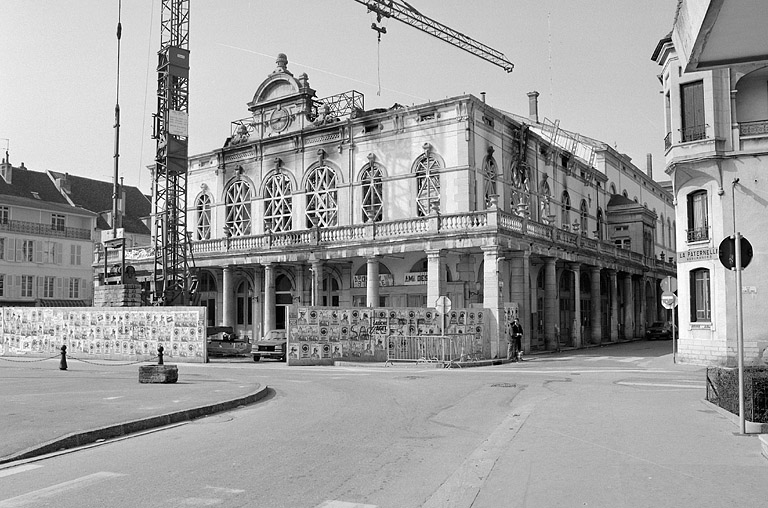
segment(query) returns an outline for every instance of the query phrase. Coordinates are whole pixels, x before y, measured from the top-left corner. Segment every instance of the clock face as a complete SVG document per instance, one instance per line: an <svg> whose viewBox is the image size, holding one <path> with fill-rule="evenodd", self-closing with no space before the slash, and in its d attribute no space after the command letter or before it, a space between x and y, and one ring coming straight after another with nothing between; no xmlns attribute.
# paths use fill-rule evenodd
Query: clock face
<svg viewBox="0 0 768 508"><path fill-rule="evenodd" d="M290 121L290 116L287 110L280 108L273 111L270 117L270 126L273 131L279 132L285 129L289 125Z"/></svg>

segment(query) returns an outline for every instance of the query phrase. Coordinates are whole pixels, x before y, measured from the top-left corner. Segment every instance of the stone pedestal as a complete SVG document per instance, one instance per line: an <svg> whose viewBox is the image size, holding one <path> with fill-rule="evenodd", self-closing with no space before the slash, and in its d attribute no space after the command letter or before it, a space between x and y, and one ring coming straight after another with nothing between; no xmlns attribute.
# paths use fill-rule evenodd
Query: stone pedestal
<svg viewBox="0 0 768 508"><path fill-rule="evenodd" d="M175 383L178 379L178 369L176 365L144 365L139 367L139 383Z"/></svg>

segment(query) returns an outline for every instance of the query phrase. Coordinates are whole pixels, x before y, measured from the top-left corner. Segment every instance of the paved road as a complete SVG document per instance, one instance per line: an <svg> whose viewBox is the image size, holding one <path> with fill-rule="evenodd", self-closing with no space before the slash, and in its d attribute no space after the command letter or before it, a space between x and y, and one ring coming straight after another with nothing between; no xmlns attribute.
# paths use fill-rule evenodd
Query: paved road
<svg viewBox="0 0 768 508"><path fill-rule="evenodd" d="M703 370L674 364L665 349L670 343L639 343L537 357L524 363L476 369L366 368L287 368L281 364L231 364L218 368L247 369L259 383L268 381L275 393L258 404L169 429L0 470L0 508L12 506L242 506L332 508L396 507L603 506L607 507L688 506L759 506L768 494L765 459L760 456L757 438L736 436L737 426L703 403Z"/></svg>

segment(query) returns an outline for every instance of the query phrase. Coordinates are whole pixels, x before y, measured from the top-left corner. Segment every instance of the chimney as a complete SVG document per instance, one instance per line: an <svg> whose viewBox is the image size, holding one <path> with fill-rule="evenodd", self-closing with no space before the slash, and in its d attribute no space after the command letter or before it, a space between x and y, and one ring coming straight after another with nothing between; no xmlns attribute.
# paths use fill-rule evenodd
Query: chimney
<svg viewBox="0 0 768 508"><path fill-rule="evenodd" d="M482 91L483 92L480 92L482 99L482 101L485 105L486 101L486 92Z"/></svg>
<svg viewBox="0 0 768 508"><path fill-rule="evenodd" d="M532 122L539 123L538 104L538 100L539 92L533 91L527 94L529 98L529 118Z"/></svg>
<svg viewBox="0 0 768 508"><path fill-rule="evenodd" d="M646 158L646 169L647 175L649 178L653 179L652 160L652 153L647 153Z"/></svg>
<svg viewBox="0 0 768 508"><path fill-rule="evenodd" d="M12 184L12 167L10 163L10 159L6 151L6 158L2 158L2 162L0 165L0 176L5 180L7 184Z"/></svg>

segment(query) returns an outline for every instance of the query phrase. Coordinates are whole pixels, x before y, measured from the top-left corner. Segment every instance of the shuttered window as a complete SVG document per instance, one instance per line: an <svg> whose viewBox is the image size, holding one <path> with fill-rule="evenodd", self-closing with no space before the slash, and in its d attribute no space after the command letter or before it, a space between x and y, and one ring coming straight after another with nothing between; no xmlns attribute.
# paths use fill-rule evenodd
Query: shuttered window
<svg viewBox="0 0 768 508"><path fill-rule="evenodd" d="M704 107L704 98L703 81L699 81L682 85L681 86L682 118L682 142L700 140L706 138L706 127Z"/></svg>

